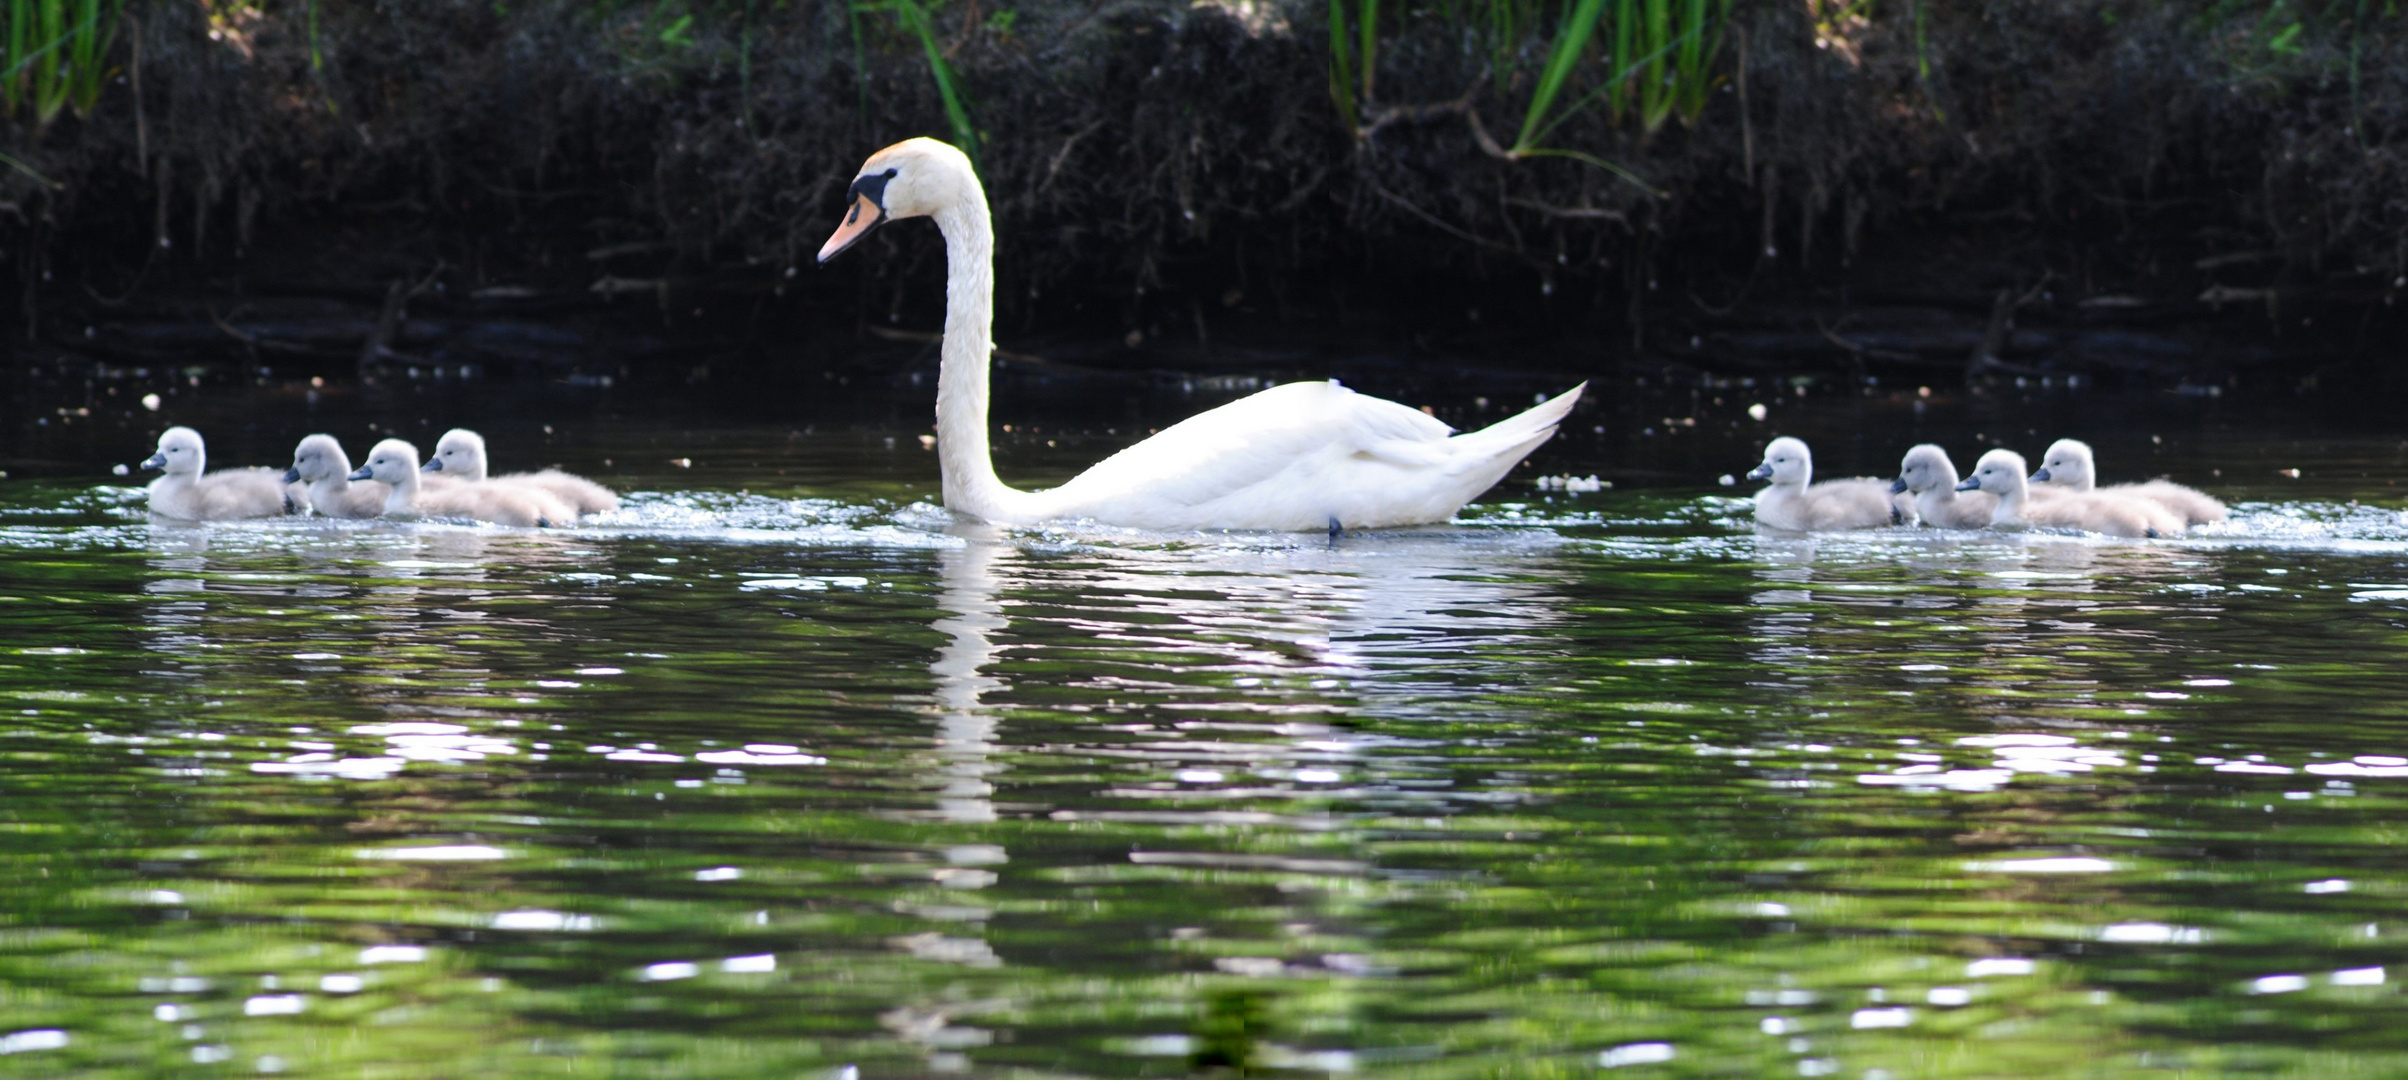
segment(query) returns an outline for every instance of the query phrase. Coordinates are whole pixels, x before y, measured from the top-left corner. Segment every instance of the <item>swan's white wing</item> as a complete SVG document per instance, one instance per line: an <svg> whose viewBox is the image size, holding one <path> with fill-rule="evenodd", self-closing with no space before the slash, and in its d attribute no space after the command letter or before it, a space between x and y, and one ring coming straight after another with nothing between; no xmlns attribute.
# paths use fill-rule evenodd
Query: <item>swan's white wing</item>
<svg viewBox="0 0 2408 1080"><path fill-rule="evenodd" d="M1528 438L1553 430L1551 418L1533 433L1503 433L1501 438L1451 437L1452 429L1427 414L1400 404L1355 393L1333 382L1285 384L1194 416L1107 459L1056 490L1039 494L1049 516L1089 516L1110 522L1149 528L1316 529L1334 521L1347 528L1443 520L1502 473L1495 463L1506 452L1505 469L1525 451Z"/></svg>
<svg viewBox="0 0 2408 1080"><path fill-rule="evenodd" d="M1411 443L1443 442L1452 430L1436 419L1404 406L1358 394L1333 382L1300 382L1277 386L1188 418L1104 460L1047 495L1069 502L1083 503L1139 497L1168 504L1195 505L1211 502L1275 477L1303 457L1331 450L1351 453L1403 443L1387 452L1410 454Z"/></svg>

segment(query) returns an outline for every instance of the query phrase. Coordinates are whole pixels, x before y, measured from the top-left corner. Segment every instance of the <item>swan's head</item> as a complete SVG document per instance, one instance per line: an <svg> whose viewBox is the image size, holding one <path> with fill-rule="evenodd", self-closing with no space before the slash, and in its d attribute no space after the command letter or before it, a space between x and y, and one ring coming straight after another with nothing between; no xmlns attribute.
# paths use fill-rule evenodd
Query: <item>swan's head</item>
<svg viewBox="0 0 2408 1080"><path fill-rule="evenodd" d="M1972 475L1956 486L1956 490L1983 490L1999 495L2004 498L2021 491L2025 483L2026 462L2022 455L2002 448L1988 451L1980 458Z"/></svg>
<svg viewBox="0 0 2408 1080"><path fill-rule="evenodd" d="M147 469L159 469L170 475L197 474L203 471L205 460L204 444L200 433L188 427L176 426L168 429L160 436L155 454L142 462L141 467Z"/></svg>
<svg viewBox="0 0 2408 1080"><path fill-rule="evenodd" d="M421 472L441 472L469 482L484 481L488 469L485 443L481 436L472 430L454 428L448 431L439 439L432 457L423 465Z"/></svg>
<svg viewBox="0 0 2408 1080"><path fill-rule="evenodd" d="M1933 444L1919 444L1908 451L1902 460L1900 475L1890 488L1893 494L1910 491L1918 494L1930 490L1955 487L1959 475L1943 448Z"/></svg>
<svg viewBox="0 0 2408 1080"><path fill-rule="evenodd" d="M400 483L405 477L418 471L420 458L413 444L403 440L390 438L381 441L374 446L365 464L349 475L349 479L356 481L372 479L388 483Z"/></svg>
<svg viewBox="0 0 2408 1080"><path fill-rule="evenodd" d="M1748 479L1755 480L1769 479L1776 485L1802 485L1810 481L1812 468L1810 454L1805 443L1793 437L1781 437L1773 440L1767 445L1762 463L1747 474Z"/></svg>
<svg viewBox="0 0 2408 1080"><path fill-rule="evenodd" d="M2085 442L2069 438L2057 440L2046 451L2040 468L2030 476L2031 482L2052 483L2078 490L2086 489L2095 482L2092 450Z"/></svg>
<svg viewBox="0 0 2408 1080"><path fill-rule="evenodd" d="M314 434L304 438L296 448L292 465L283 478L286 483L313 483L349 474L352 470L347 455L332 436L324 434Z"/></svg>
<svg viewBox="0 0 2408 1080"><path fill-rule="evenodd" d="M953 146L924 136L897 143L870 156L847 191L847 215L817 255L823 265L886 221L933 214L959 202L964 189L977 190L976 176L967 156Z"/></svg>

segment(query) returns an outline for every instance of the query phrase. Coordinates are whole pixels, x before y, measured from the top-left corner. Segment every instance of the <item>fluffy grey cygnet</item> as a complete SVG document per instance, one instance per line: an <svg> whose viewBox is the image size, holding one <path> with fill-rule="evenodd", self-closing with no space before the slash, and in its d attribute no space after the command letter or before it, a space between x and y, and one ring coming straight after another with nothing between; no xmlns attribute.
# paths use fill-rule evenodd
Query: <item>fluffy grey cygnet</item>
<svg viewBox="0 0 2408 1080"><path fill-rule="evenodd" d="M177 425L162 432L155 454L141 463L144 469L161 469L165 474L148 485L148 505L153 514L186 520L207 521L279 516L291 512L298 504L276 470L254 467L205 473L205 444L197 430Z"/></svg>
<svg viewBox="0 0 2408 1080"><path fill-rule="evenodd" d="M616 495L598 483L555 469L508 474L490 478L498 481L541 488L567 504L581 515L615 510L619 503ZM456 428L448 431L438 440L434 454L422 468L424 472L455 477L471 483L488 480L489 464L485 442L478 432Z"/></svg>
<svg viewBox="0 0 2408 1080"><path fill-rule="evenodd" d="M2041 466L2030 478L2037 490L2052 488L2075 493L2099 492L2111 495L2137 497L2159 504L2182 519L2187 526L2224 521L2229 511L2221 502L2191 487L2163 480L2097 487L2093 450L2081 440L2059 439L2048 448Z"/></svg>
<svg viewBox="0 0 2408 1080"><path fill-rule="evenodd" d="M1914 501L1915 516L1921 524L1939 528L1978 529L1990 526L1998 500L1997 496L1983 491L1960 492L1956 490L1961 476L1942 447L1926 443L1911 448L1902 459L1900 476L1888 489L1893 494L1910 494Z"/></svg>
<svg viewBox="0 0 2408 1080"><path fill-rule="evenodd" d="M2173 536L2183 531L2182 520L2150 500L2097 493L2066 493L2043 500L2031 499L2024 457L2010 450L1993 449L1980 459L1973 475L1959 485L1959 490L1986 490L2000 497L1991 525L2002 528L2042 527L2067 528L2126 538Z"/></svg>
<svg viewBox="0 0 2408 1080"><path fill-rule="evenodd" d="M1803 532L1867 528L1903 523L1907 509L1892 499L1887 481L1858 477L1813 484L1811 455L1804 441L1787 436L1774 439L1767 446L1763 463L1746 475L1752 480L1772 480L1755 498L1755 518L1761 525Z"/></svg>
<svg viewBox="0 0 2408 1080"><path fill-rule="evenodd" d="M371 481L355 482L349 477L353 470L350 460L336 439L327 434L311 434L297 445L292 466L284 474L284 482L304 484L308 506L319 515L349 518L367 518L381 515L392 491L389 485Z"/></svg>
<svg viewBox="0 0 2408 1080"><path fill-rule="evenodd" d="M422 485L416 447L403 440L390 438L377 443L364 466L350 474L352 480L376 480L392 486L382 516L459 518L521 527L564 525L575 521L575 510L539 489L485 483L452 485L436 489Z"/></svg>

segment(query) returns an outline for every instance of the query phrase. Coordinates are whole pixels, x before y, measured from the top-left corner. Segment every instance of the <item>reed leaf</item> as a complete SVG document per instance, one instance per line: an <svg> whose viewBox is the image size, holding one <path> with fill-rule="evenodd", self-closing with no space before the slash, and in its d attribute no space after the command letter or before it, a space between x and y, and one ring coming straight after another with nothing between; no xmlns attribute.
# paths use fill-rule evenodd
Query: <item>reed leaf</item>
<svg viewBox="0 0 2408 1080"><path fill-rule="evenodd" d="M956 75L946 59L926 10L917 0L885 0L884 6L894 14L899 24L921 44L933 79L937 87L957 147L970 157L975 168L978 158L978 140Z"/></svg>
<svg viewBox="0 0 2408 1080"><path fill-rule="evenodd" d="M1548 112L1586 49L1604 8L1604 0L1576 0L1559 27L1525 113L1524 121L1514 147L1515 153L1523 153L1532 148L1543 131L1554 125L1547 123Z"/></svg>
<svg viewBox="0 0 2408 1080"><path fill-rule="evenodd" d="M1358 33L1360 42L1359 52L1361 88L1359 100L1367 105L1375 100L1374 83L1376 66L1377 24L1380 0L1359 0L1360 12Z"/></svg>
<svg viewBox="0 0 2408 1080"><path fill-rule="evenodd" d="M944 57L944 47L937 39L937 25L930 21L919 0L880 0L876 2L852 2L852 49L855 53L855 71L860 79L867 79L867 67L862 66L862 29L859 12L890 12L904 33L920 42L920 53L927 56L927 75L937 83L937 99L944 101L944 120L954 133L954 146L970 157L970 166L978 166L978 128L970 124L970 106L961 86L961 79ZM867 112L867 81L862 86L862 102Z"/></svg>
<svg viewBox="0 0 2408 1080"><path fill-rule="evenodd" d="M113 38L124 0L8 0L6 30L0 33L0 64L0 110L14 116L20 107L30 105L38 126L46 126L69 107L82 116L96 105L110 74L104 59Z"/></svg>
<svg viewBox="0 0 2408 1080"><path fill-rule="evenodd" d="M1346 0L1329 0L1330 71L1331 93L1340 114L1349 125L1360 124L1360 116L1355 95L1351 45L1347 33Z"/></svg>

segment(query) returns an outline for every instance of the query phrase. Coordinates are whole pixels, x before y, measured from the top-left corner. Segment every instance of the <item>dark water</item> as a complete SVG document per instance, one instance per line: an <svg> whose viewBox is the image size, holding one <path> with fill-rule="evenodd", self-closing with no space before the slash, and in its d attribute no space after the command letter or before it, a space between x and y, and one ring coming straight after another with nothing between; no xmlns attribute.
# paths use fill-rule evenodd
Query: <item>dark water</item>
<svg viewBox="0 0 2408 1080"><path fill-rule="evenodd" d="M503 455L528 446L635 491L625 512L573 531L302 521L194 527L151 522L105 464L141 457L159 420L128 410L84 437L20 423L0 530L0 1075L457 1077L1182 1076L1201 1071L1393 1077L2399 1075L2408 1065L2398 979L2407 974L2408 533L2391 480L2408 472L2396 440L2224 417L2196 403L2042 402L2063 433L2094 435L2108 476L2168 470L2237 500L2236 522L2193 539L2136 543L1901 530L1810 538L1758 535L1718 473L1744 471L1770 429L1813 434L1830 461L1876 471L1914 439L1943 435L1967 462L1978 432L2036 450L2010 400L1915 420L1911 398L1790 406L1762 427L1729 402L1667 402L1626 392L1533 469L1620 478L1611 492L1546 496L1516 479L1454 526L1324 539L983 529L937 511L920 418L817 429L694 423L621 401L478 419ZM368 411L236 425L289 403L262 389L191 407L237 447L276 447L319 425L364 449ZM1007 439L1014 477L1058 476L1132 434L1119 420Z"/></svg>

